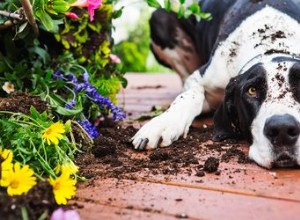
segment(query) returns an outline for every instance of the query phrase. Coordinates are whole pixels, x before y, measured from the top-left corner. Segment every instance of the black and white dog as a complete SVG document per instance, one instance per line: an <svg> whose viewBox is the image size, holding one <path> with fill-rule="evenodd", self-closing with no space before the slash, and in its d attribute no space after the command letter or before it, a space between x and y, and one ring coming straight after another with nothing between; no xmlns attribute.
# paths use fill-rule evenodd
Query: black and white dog
<svg viewBox="0 0 300 220"><path fill-rule="evenodd" d="M231 137L244 137L250 141L249 157L262 166L268 168L276 166L283 167L300 165L300 22L300 2L295 0L204 0L199 3L203 11L212 13L212 21L202 20L198 22L192 19L178 19L174 13L158 10L154 12L150 21L152 42L151 47L156 57L160 62L176 71L185 82L184 87L184 92L177 97L168 110L143 126L131 140L136 150L153 149L159 146L168 146L182 135L186 136L194 118L201 113L216 110L214 117L214 140L218 141Z"/></svg>

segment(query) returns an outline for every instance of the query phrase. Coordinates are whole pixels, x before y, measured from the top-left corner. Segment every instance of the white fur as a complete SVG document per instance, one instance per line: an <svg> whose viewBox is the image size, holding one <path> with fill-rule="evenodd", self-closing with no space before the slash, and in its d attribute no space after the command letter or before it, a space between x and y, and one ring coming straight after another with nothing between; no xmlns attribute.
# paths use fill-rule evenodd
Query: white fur
<svg viewBox="0 0 300 220"><path fill-rule="evenodd" d="M168 146L182 135L187 133L190 126L195 117L203 111L216 108L223 100L224 90L230 79L240 73L241 69L245 70L248 68L246 64L255 57L258 57L270 49L283 50L287 51L293 54L299 55L300 49L300 24L290 17L279 11L268 6L266 7L252 15L240 24L235 31L231 33L225 41L220 42L214 54L211 58L211 61L203 76L197 71L187 79L185 86L185 92L179 95L166 112L159 116L153 119L141 128L133 138L133 144L137 149L142 139L148 138L149 140L146 148L151 149L156 148L161 137L163 139L161 146ZM268 149L262 149L263 143L252 145L250 152L253 159L263 166L268 167L272 158ZM270 35L275 33L279 30L283 31L287 38L276 38L274 41L270 38L264 39L264 35ZM262 132L259 126L254 125L254 132L257 136L254 138L260 138ZM264 34L259 33L258 29L265 29L266 25L268 28ZM261 112L265 111L269 108L267 104L262 107ZM237 56L229 56L234 50ZM261 121L263 116L262 112L260 117ZM176 58L175 62L178 62L178 58Z"/></svg>
<svg viewBox="0 0 300 220"><path fill-rule="evenodd" d="M268 87L266 96L266 100L262 103L261 107L256 117L251 126L251 130L253 137L253 144L250 146L249 157L255 161L259 164L264 167L271 168L272 164L276 159L276 155L274 155L272 145L263 132L266 120L274 115L281 115L288 114L293 116L300 123L300 105L295 99L288 82L288 76L289 70L295 62L281 62L282 68L278 68L278 63L264 62L264 67L267 73L267 81ZM300 163L300 157L299 153L300 149L300 141L299 138L296 144L297 150L295 157ZM279 75L284 78L284 83L281 82L276 75Z"/></svg>
<svg viewBox="0 0 300 220"><path fill-rule="evenodd" d="M241 70L247 68L245 65L254 58L264 54L267 51L271 49L284 50L292 54L299 55L300 49L300 24L287 15L273 8L267 6L249 17L244 21L240 25L234 32L230 34L226 40L220 43L218 47L204 76L203 83L207 93L214 93L216 88L225 88L231 78L239 74ZM275 33L280 30L283 31L286 37L287 38L277 38L273 42L271 37L264 39L264 36L270 35ZM269 27L264 34L259 33L259 29L265 30L265 26ZM233 50L238 55L231 57L230 55Z"/></svg>
<svg viewBox="0 0 300 220"><path fill-rule="evenodd" d="M204 89L200 85L199 81L201 80L199 73L197 71L189 77L189 88L175 99L168 110L162 114L153 119L141 128L132 139L133 140L133 144L137 149L142 139L148 138L149 141L145 149L152 149L157 147L160 140L162 137L161 147L169 146L172 142L176 140L183 134L187 134L190 126L196 116L200 114L202 110L204 102Z"/></svg>

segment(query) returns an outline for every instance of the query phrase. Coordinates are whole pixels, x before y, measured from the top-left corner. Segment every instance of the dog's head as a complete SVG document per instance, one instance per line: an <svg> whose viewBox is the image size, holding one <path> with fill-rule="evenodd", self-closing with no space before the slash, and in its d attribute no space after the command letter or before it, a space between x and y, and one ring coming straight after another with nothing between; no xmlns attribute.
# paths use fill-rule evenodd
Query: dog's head
<svg viewBox="0 0 300 220"><path fill-rule="evenodd" d="M249 157L263 167L270 168L275 166L280 167L287 167L300 165L300 63L300 59L285 55L271 55L257 58L250 62L241 70L241 74L231 80L227 86L223 103L216 112L214 117L215 129L214 139L218 141L230 137L237 137L242 136L251 142L249 153Z"/></svg>

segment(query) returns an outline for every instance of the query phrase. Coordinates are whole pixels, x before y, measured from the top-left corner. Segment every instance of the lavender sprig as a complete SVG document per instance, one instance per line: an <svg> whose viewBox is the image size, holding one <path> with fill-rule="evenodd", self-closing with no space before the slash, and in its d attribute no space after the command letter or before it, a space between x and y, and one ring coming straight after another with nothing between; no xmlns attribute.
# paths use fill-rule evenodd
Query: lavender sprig
<svg viewBox="0 0 300 220"><path fill-rule="evenodd" d="M85 82L79 83L78 84L78 80L76 76L72 74L71 73L67 75L66 79L61 72L62 71L58 71L53 74L54 78L63 80L68 81L73 84L75 88L75 92L78 93L82 91L85 91L86 95L96 104L101 107L104 107L111 110L113 116L113 120L117 121L120 120L124 119L126 117L125 113L122 112L122 110L112 103L109 98L103 96L99 94L97 90L89 81L89 76L87 72L84 72L83 77L83 81ZM75 102L74 98L71 102L66 104L66 108L70 108L74 103L75 106Z"/></svg>
<svg viewBox="0 0 300 220"><path fill-rule="evenodd" d="M99 136L99 133L94 125L93 125L86 119L82 120L79 120L77 121L87 133L92 139L94 139Z"/></svg>
<svg viewBox="0 0 300 220"><path fill-rule="evenodd" d="M73 98L72 100L65 104L65 108L71 110L69 109L73 109L76 104L75 100Z"/></svg>

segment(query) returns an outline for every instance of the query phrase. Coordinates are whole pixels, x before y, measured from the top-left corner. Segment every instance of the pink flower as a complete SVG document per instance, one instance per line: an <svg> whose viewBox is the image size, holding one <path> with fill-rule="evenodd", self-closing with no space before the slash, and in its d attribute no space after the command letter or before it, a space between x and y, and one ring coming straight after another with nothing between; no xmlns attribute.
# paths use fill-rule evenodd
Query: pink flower
<svg viewBox="0 0 300 220"><path fill-rule="evenodd" d="M73 20L77 20L80 18L77 16L78 15L72 12L68 12L64 14L69 18Z"/></svg>
<svg viewBox="0 0 300 220"><path fill-rule="evenodd" d="M52 214L50 218L50 220L80 220L80 217L77 211L75 210L69 210L65 211L61 208L60 208L56 210L52 213Z"/></svg>
<svg viewBox="0 0 300 220"><path fill-rule="evenodd" d="M91 23L94 19L94 11L100 7L101 7L102 3L102 0L78 0L70 5L73 7L87 7L88 9L89 14L90 18Z"/></svg>
<svg viewBox="0 0 300 220"><path fill-rule="evenodd" d="M121 63L121 62L120 58L116 55L114 54L110 54L109 56L111 60L113 63L117 63L117 64Z"/></svg>

